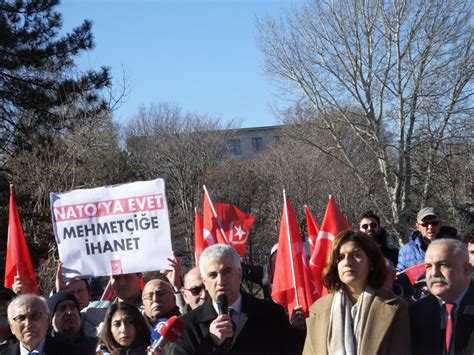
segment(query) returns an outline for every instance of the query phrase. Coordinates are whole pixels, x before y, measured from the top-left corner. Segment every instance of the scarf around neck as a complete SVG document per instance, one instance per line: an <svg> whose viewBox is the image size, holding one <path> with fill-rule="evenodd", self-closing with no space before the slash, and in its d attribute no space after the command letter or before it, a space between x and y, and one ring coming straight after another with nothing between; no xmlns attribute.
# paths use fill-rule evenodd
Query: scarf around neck
<svg viewBox="0 0 474 355"><path fill-rule="evenodd" d="M329 354L340 355L361 355L360 347L367 318L371 304L375 295L374 289L367 285L364 291L359 297L356 303L353 306L347 292L343 289L339 291L335 292L331 307L327 345Z"/></svg>

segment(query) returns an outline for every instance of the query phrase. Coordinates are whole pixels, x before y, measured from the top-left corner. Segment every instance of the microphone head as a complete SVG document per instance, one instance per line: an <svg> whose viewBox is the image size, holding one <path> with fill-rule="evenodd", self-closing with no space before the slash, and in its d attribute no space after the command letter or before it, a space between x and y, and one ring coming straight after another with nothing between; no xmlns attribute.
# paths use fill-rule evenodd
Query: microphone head
<svg viewBox="0 0 474 355"><path fill-rule="evenodd" d="M183 334L185 330L185 325L183 321L176 316L172 316L168 321L164 323L160 330L160 335L165 338L168 342L176 342Z"/></svg>
<svg viewBox="0 0 474 355"><path fill-rule="evenodd" d="M228 299L226 294L221 294L217 296L217 300L216 301L219 313L219 315L228 313Z"/></svg>
<svg viewBox="0 0 474 355"><path fill-rule="evenodd" d="M151 335L152 340L159 340L161 336L160 333L160 331L163 326L167 321L167 318L162 318L158 320L152 330Z"/></svg>

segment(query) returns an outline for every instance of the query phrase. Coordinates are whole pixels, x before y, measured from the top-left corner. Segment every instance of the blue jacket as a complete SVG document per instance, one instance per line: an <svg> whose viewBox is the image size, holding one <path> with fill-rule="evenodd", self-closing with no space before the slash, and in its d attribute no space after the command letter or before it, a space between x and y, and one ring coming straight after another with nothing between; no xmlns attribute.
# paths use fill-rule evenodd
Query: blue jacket
<svg viewBox="0 0 474 355"><path fill-rule="evenodd" d="M409 267L420 263L424 261L426 246L423 245L421 233L418 231L414 231L410 238L410 242L406 244L400 249L398 257L398 261L396 269L399 271L402 271Z"/></svg>
<svg viewBox="0 0 474 355"><path fill-rule="evenodd" d="M398 257L398 263L396 268L398 271L402 271L409 267L423 262L424 260L425 252L427 248L422 241L422 237L421 233L417 230L415 230L410 237L411 240L400 249ZM456 228L451 227L447 226L443 226L438 234L438 238L446 238L459 239Z"/></svg>

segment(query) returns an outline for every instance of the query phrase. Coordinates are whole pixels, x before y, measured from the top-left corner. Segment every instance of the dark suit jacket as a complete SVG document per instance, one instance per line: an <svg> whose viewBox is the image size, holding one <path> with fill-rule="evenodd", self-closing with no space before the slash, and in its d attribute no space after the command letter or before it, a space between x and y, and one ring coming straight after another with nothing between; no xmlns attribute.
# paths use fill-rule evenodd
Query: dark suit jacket
<svg viewBox="0 0 474 355"><path fill-rule="evenodd" d="M16 341L14 341L9 344L8 348L1 352L0 353L2 355L20 355L20 343ZM55 355L57 354L56 350L52 350L51 343L48 338L45 344L44 351L44 355Z"/></svg>
<svg viewBox="0 0 474 355"><path fill-rule="evenodd" d="M413 352L415 354L426 354L433 355L440 354L445 354L444 346L445 332L441 327L441 308L436 297L431 295L421 300L416 302L410 306L410 316ZM454 331L450 354L474 354L474 283L471 281L469 288L462 301L454 318Z"/></svg>
<svg viewBox="0 0 474 355"><path fill-rule="evenodd" d="M81 337L78 343L74 344L74 343L69 344L64 342L58 341L57 339L53 338L48 335L46 341L44 349L44 355L94 355L96 346L96 339L89 337ZM19 342L13 340L4 351L0 351L0 355L20 355L20 347Z"/></svg>
<svg viewBox="0 0 474 355"><path fill-rule="evenodd" d="M273 355L298 353L297 348L298 335L294 328L289 324L288 318L281 306L257 299L245 293L242 293L242 306L240 322L234 336L229 354L257 354L262 355L266 354ZM202 306L188 313L181 318L186 326L186 330L181 339L169 350L170 354L178 355L203 354L223 354L224 350L214 344L209 333L210 324L218 316L209 298Z"/></svg>

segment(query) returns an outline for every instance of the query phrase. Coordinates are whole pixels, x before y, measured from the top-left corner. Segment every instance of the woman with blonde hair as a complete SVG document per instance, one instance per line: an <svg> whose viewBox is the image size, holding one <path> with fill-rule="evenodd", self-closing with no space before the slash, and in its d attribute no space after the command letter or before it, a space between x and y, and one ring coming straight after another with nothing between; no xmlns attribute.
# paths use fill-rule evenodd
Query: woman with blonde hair
<svg viewBox="0 0 474 355"><path fill-rule="evenodd" d="M339 354L343 355L388 354L411 354L410 332L408 310L407 304L396 296L389 290L383 287L387 273L384 258L377 245L366 233L346 231L337 235L332 244L328 263L325 267L323 281L325 286L328 290L329 294L321 298L312 305L307 323L307 332L303 354Z"/></svg>

